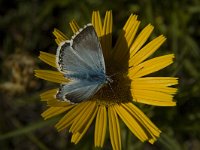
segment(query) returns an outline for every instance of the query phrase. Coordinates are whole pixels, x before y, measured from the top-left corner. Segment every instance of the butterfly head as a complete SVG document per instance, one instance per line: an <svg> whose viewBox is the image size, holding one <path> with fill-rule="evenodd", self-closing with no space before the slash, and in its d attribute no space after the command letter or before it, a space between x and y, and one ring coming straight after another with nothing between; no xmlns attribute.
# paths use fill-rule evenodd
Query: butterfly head
<svg viewBox="0 0 200 150"><path fill-rule="evenodd" d="M113 83L113 80L109 77L107 75L105 83L107 84L112 83Z"/></svg>

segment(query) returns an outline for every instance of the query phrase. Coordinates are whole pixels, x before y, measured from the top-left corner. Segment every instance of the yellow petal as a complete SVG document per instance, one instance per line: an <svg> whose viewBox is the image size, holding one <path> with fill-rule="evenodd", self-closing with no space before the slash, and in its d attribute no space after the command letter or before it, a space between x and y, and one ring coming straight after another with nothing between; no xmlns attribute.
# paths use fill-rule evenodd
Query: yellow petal
<svg viewBox="0 0 200 150"><path fill-rule="evenodd" d="M59 30L55 28L53 32L53 33L56 38L55 40L58 45L62 42L68 40L68 37L63 33Z"/></svg>
<svg viewBox="0 0 200 150"><path fill-rule="evenodd" d="M49 106L54 107L64 107L69 105L71 103L64 101L63 101L56 99L52 99L47 101L47 106L48 106L51 107Z"/></svg>
<svg viewBox="0 0 200 150"><path fill-rule="evenodd" d="M143 90L156 91L165 93L170 94L175 94L177 92L177 88L167 87L173 85L174 85L178 83L177 78L169 77L147 77L145 78L136 78L132 80L131 85L131 89L139 90Z"/></svg>
<svg viewBox="0 0 200 150"><path fill-rule="evenodd" d="M113 106L109 106L108 109L108 116L109 126L110 138L113 150L120 150L121 148L121 141L120 128L118 118L115 110Z"/></svg>
<svg viewBox="0 0 200 150"><path fill-rule="evenodd" d="M167 54L169 55L160 56L146 61L134 67L131 67L129 70L129 71L128 75L130 79L138 78L149 74L160 70L168 66L173 63L174 54Z"/></svg>
<svg viewBox="0 0 200 150"><path fill-rule="evenodd" d="M49 108L41 114L44 119L47 119L60 114L67 111L73 107L73 105L67 105L69 106L61 107L51 107Z"/></svg>
<svg viewBox="0 0 200 150"><path fill-rule="evenodd" d="M71 28L73 32L74 33L78 32L80 27L78 25L76 21L74 20L73 20L69 23Z"/></svg>
<svg viewBox="0 0 200 150"><path fill-rule="evenodd" d="M147 135L149 135L149 139L148 140L153 142L154 141L157 139L157 136L158 138L161 132L150 120L143 112L131 103L124 103L126 104L122 104L123 108L127 110L137 121L146 131L147 133L148 131Z"/></svg>
<svg viewBox="0 0 200 150"><path fill-rule="evenodd" d="M154 27L153 26L149 24L149 25L146 26L140 33L137 37L133 44L131 45L130 52L130 58L134 55L135 55L137 51L141 48L148 38L153 30Z"/></svg>
<svg viewBox="0 0 200 150"><path fill-rule="evenodd" d="M85 106L82 110L82 112L78 114L74 120L74 121L69 131L70 132L74 133L79 132L80 132L80 131L85 125L86 123L87 125L88 120L89 120L96 109L96 102L92 101L87 101L89 102L84 102L88 104L86 105Z"/></svg>
<svg viewBox="0 0 200 150"><path fill-rule="evenodd" d="M94 27L96 32L97 32L98 37L101 37L101 35L103 31L103 29L100 15L99 11L93 11L92 16L92 23Z"/></svg>
<svg viewBox="0 0 200 150"><path fill-rule="evenodd" d="M101 40L101 44L104 56L104 59L107 60L109 58L111 50L112 44L112 28L113 24L112 11L107 11L105 16L103 28L102 32L101 36L102 34Z"/></svg>
<svg viewBox="0 0 200 150"><path fill-rule="evenodd" d="M53 54L48 53L40 51L39 59L51 66L57 68L56 61L56 56Z"/></svg>
<svg viewBox="0 0 200 150"><path fill-rule="evenodd" d="M40 95L41 101L47 101L48 106L57 107L65 107L71 104L65 101L62 101L55 98L56 95L59 89L51 89L53 90L49 90L45 92L44 92Z"/></svg>
<svg viewBox="0 0 200 150"><path fill-rule="evenodd" d="M121 31L118 39L113 50L114 59L119 62L122 62L123 59L128 57L124 57L127 56L129 54L129 50L130 46L132 43L138 29L140 23L137 19L137 16L131 14L129 18L124 26L122 31Z"/></svg>
<svg viewBox="0 0 200 150"><path fill-rule="evenodd" d="M144 90L132 89L131 92L134 101L147 104L159 106L175 106L176 104L176 102L173 102L173 97L172 95L161 92L148 90Z"/></svg>
<svg viewBox="0 0 200 150"><path fill-rule="evenodd" d="M140 124L138 124L136 120L134 120L136 119L132 117L130 113L125 110L122 106L119 105L115 107L115 109L117 113L123 121L131 131L134 135L135 133L135 136L143 142L147 140L148 140L148 138L146 134L142 128L141 128Z"/></svg>
<svg viewBox="0 0 200 150"><path fill-rule="evenodd" d="M77 144L86 132L90 126L92 122L93 121L95 116L96 116L97 110L96 108L95 111L92 115L90 119L88 121L82 132L79 132L73 133L71 140L72 143Z"/></svg>
<svg viewBox="0 0 200 150"><path fill-rule="evenodd" d="M106 133L107 119L106 107L102 105L98 107L98 110L96 119L95 128L94 141L95 141L94 143L95 147L103 147L104 142Z"/></svg>
<svg viewBox="0 0 200 150"><path fill-rule="evenodd" d="M69 80L65 78L63 74L57 71L45 70L35 70L35 76L42 79L53 82L60 83L67 83Z"/></svg>
<svg viewBox="0 0 200 150"><path fill-rule="evenodd" d="M139 90L144 90L155 91L168 94L175 94L177 92L177 88L167 87L161 87L154 85L145 86L139 85L135 85L137 86L132 86L131 85L132 89Z"/></svg>
<svg viewBox="0 0 200 150"><path fill-rule="evenodd" d="M165 37L161 35L150 42L145 46L137 53L132 57L129 60L130 64L129 62L129 66L135 66L142 62L143 61L156 51L162 44L166 39Z"/></svg>
<svg viewBox="0 0 200 150"><path fill-rule="evenodd" d="M148 96L148 99L157 100L157 101L161 100L166 101L172 101L172 97L173 99L172 95L160 92L155 91L145 90L133 89L133 93L135 96L136 97L145 97L147 98Z"/></svg>
<svg viewBox="0 0 200 150"><path fill-rule="evenodd" d="M146 84L150 85L154 84L160 86L164 86L162 87L166 86L170 86L178 84L178 78L172 77L144 77L142 78L136 78L132 79L132 83L136 85L136 84L139 85L146 85Z"/></svg>
<svg viewBox="0 0 200 150"><path fill-rule="evenodd" d="M56 127L58 131L60 131L70 126L73 122L77 115L78 116L81 112L82 114L82 110L89 104L85 102L81 102L83 103L79 103L79 104L74 106L74 108L69 111L55 126Z"/></svg>
<svg viewBox="0 0 200 150"><path fill-rule="evenodd" d="M56 92L60 89L55 88L57 89L52 89L42 93L40 96L40 97L42 101L46 101L50 100L54 98L55 100L55 95L58 93Z"/></svg>

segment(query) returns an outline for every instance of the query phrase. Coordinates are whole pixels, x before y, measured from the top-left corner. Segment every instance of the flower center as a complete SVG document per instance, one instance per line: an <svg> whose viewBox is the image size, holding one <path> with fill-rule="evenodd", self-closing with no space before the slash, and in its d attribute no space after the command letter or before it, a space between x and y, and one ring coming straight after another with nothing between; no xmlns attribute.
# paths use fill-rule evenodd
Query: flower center
<svg viewBox="0 0 200 150"><path fill-rule="evenodd" d="M101 105L110 105L118 103L122 103L131 101L132 99L130 91L130 79L128 78L126 73L127 71L123 68L118 69L113 65L111 65L106 68L106 69L108 77L107 79L108 81L94 96L91 100L94 100Z"/></svg>

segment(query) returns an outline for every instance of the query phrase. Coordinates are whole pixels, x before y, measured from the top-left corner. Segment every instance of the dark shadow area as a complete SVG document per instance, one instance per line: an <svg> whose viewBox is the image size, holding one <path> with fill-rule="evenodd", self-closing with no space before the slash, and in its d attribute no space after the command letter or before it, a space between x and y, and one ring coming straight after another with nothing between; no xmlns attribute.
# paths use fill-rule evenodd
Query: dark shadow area
<svg viewBox="0 0 200 150"><path fill-rule="evenodd" d="M104 56L106 55L105 61L106 69L106 73L113 81L113 82L104 86L94 97L100 101L104 101L104 102L109 104L116 103L123 103L128 102L132 100L132 97L130 91L130 81L128 77L127 78L129 56L129 51L128 45L124 36L122 36L121 40L120 38L120 43L124 45L123 49L117 50L120 51L124 51L124 56L123 58L116 55L118 54L115 54L120 52L116 52L113 49L113 47L109 49L103 49ZM105 35L100 39L107 39L113 36L111 35ZM125 31L122 31L121 34L124 35L125 35ZM116 42L117 41L113 41L114 45ZM125 60L123 61L119 61L120 59ZM105 51L109 51L110 52L105 52Z"/></svg>

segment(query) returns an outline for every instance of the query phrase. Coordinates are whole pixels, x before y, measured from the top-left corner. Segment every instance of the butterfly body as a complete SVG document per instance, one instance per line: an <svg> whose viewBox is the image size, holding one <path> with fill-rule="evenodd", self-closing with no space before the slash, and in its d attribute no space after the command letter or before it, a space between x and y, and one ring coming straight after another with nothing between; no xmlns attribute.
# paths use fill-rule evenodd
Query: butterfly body
<svg viewBox="0 0 200 150"><path fill-rule="evenodd" d="M62 84L56 96L57 99L64 101L68 101L72 103L79 103L86 100L90 98L100 89L105 85L113 81L106 75L105 65L102 51L101 46L94 28L90 23L82 29L73 36L71 40L65 41L61 43L57 50L56 59L58 70L63 73L66 78L70 79L70 83Z"/></svg>
<svg viewBox="0 0 200 150"><path fill-rule="evenodd" d="M104 75L106 74L97 73L99 74L95 73L91 73L89 74L69 74L63 75L67 78L73 80L83 80L81 81L87 80L89 82L104 83L104 82L106 83L108 77L106 76Z"/></svg>

